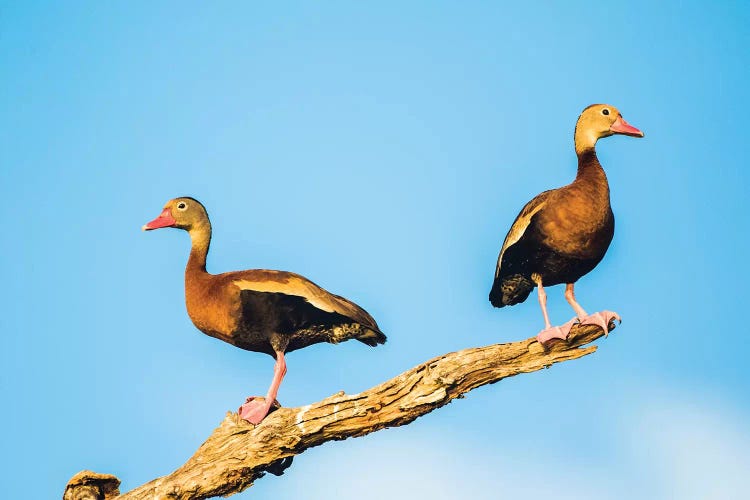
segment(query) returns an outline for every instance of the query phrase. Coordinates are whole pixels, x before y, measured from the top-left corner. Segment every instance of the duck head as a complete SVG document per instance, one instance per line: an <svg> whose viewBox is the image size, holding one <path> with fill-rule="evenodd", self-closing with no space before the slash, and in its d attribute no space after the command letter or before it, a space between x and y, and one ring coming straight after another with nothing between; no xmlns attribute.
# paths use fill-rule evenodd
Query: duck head
<svg viewBox="0 0 750 500"><path fill-rule="evenodd" d="M161 213L158 217L141 227L145 231L168 227L172 227L181 229L191 232L195 229L210 227L210 223L206 209L200 202L190 197L181 197L170 200L166 203Z"/></svg>
<svg viewBox="0 0 750 500"><path fill-rule="evenodd" d="M598 139L616 134L620 134L635 137L644 137L644 133L627 123L623 118L618 109L613 106L604 104L594 104L585 108L579 117L576 125L575 134L575 142L576 152L579 153L589 149L593 149Z"/></svg>

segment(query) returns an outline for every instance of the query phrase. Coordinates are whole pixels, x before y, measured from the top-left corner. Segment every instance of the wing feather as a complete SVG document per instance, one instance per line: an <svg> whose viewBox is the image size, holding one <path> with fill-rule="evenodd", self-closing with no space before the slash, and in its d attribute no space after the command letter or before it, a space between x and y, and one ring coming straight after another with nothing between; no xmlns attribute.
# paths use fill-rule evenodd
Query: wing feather
<svg viewBox="0 0 750 500"><path fill-rule="evenodd" d="M270 270L251 270L238 273L232 280L233 284L242 290L250 290L261 292L281 293L304 298L310 304L323 311L341 314L366 327L377 332L381 332L374 319L365 310L343 297L331 293L309 280L300 275L291 272Z"/></svg>
<svg viewBox="0 0 750 500"><path fill-rule="evenodd" d="M505 239L500 252L496 266L495 279L499 278L502 265L502 260L505 253L508 248L520 240L529 226L534 215L544 208L547 203L547 199L554 190L550 190L539 194L525 205L513 223Z"/></svg>

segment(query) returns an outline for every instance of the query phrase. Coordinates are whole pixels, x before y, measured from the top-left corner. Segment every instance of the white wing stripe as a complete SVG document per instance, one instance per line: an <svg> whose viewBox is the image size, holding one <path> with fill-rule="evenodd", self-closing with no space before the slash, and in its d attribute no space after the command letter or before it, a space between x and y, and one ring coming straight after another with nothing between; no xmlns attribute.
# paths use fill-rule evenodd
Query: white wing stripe
<svg viewBox="0 0 750 500"><path fill-rule="evenodd" d="M234 281L235 286L243 290L251 290L260 292L281 293L302 297L312 305L321 310L328 312L336 312L330 303L324 300L321 293L316 287L301 280L292 278L288 282L284 283L275 281L261 281L239 280Z"/></svg>

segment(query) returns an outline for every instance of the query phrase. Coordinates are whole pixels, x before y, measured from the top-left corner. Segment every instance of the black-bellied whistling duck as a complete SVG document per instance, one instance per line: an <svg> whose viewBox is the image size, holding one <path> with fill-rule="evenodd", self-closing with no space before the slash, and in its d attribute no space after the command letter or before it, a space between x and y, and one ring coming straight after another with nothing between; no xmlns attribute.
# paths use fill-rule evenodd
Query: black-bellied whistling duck
<svg viewBox="0 0 750 500"><path fill-rule="evenodd" d="M526 204L515 220L505 239L499 255L493 285L489 297L493 306L498 307L517 304L525 300L536 285L546 328L536 336L542 345L554 338L566 339L572 326L577 322L602 326L606 335L610 321L621 318L614 312L604 311L588 315L575 299L574 285L578 279L592 270L604 256L614 235L614 218L610 205L609 187L605 173L596 157L595 146L598 139L616 134L643 137L643 133L626 122L615 106L596 104L584 109L577 122L574 136L578 165L577 176L572 183L560 188L543 192ZM566 283L565 297L577 316L562 326L551 326L546 308L546 294L543 287Z"/></svg>
<svg viewBox="0 0 750 500"><path fill-rule="evenodd" d="M145 231L172 226L187 231L191 238L192 246L185 273L185 292L188 315L196 327L206 334L243 349L271 354L276 360L273 379L265 399L249 398L239 409L240 416L253 424L259 424L270 410L286 371L284 354L320 342L336 343L355 338L371 347L387 341L373 318L364 310L345 298L332 294L303 277L289 272L269 270L248 270L213 275L206 272L206 260L211 237L211 224L204 206L192 197L171 199L157 218L142 227Z"/></svg>

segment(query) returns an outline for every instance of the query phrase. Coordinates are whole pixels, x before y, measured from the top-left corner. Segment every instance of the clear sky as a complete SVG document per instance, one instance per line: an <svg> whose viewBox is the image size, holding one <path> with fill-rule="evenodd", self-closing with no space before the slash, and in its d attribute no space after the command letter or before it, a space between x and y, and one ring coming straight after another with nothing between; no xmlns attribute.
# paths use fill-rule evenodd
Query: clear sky
<svg viewBox="0 0 750 500"><path fill-rule="evenodd" d="M748 157L750 10L746 2L343 2L0 2L0 7L0 193L2 233L0 382L3 436L1 478L3 498L59 498L69 477L84 468L119 476L123 492L179 466L246 395L265 393L272 374L273 358L237 349L197 332L184 312L183 273L189 247L188 235L174 229L142 234L140 229L172 196L191 195L205 202L215 226L209 271L264 268L296 271L367 308L390 338L388 344L373 350L359 343L316 346L291 354L279 399L287 407L308 404L340 390L358 392L436 355L458 349L531 337L544 325L536 301L494 310L487 299L499 247L516 213L537 192L569 183L577 168L572 141L574 122L586 104L615 104L646 139L614 137L599 141L599 156L610 180L617 227L613 245L598 268L579 282L578 297L585 309L616 309L625 321L592 356L486 387L408 426L307 451L282 478L266 477L238 498L310 499L455 498L687 499L742 498L750 484L750 396L746 288ZM573 316L558 287L548 289L552 319L559 324Z"/></svg>

